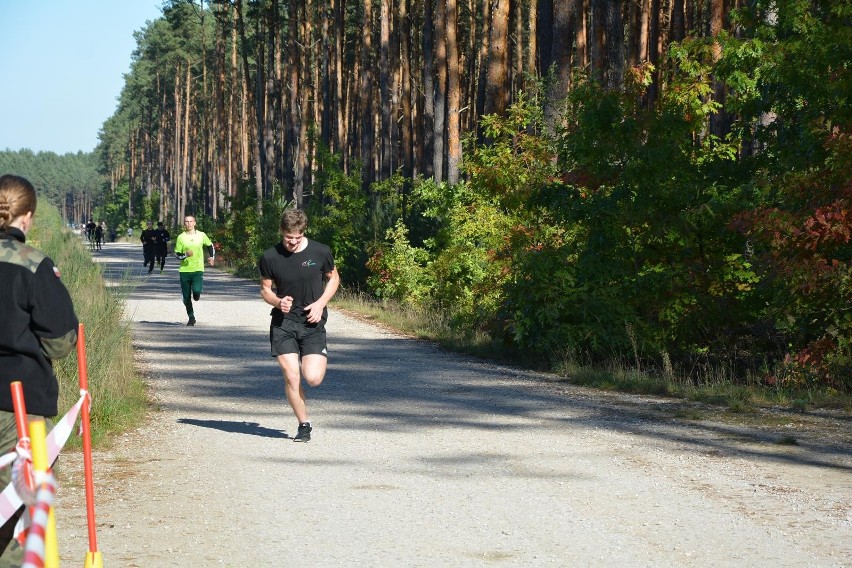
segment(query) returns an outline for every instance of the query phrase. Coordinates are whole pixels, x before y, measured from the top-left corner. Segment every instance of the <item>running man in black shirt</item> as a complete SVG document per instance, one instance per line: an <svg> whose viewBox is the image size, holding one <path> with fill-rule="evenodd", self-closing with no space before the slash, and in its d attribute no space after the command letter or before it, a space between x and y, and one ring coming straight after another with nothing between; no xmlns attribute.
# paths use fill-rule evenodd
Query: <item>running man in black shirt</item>
<svg viewBox="0 0 852 568"><path fill-rule="evenodd" d="M166 230L162 221L157 222L157 228L155 231L157 235L157 240L155 252L155 260L159 262L160 268L160 273L162 273L164 268L166 258L168 254L168 243L170 240L170 233Z"/></svg>
<svg viewBox="0 0 852 568"><path fill-rule="evenodd" d="M142 231L140 238L143 245L144 266L148 267L150 263L149 274L153 271L155 263L155 257L157 246L157 233L153 228L153 222L148 220L146 229Z"/></svg>
<svg viewBox="0 0 852 568"><path fill-rule="evenodd" d="M309 421L302 378L309 386L316 387L323 381L327 366L327 349L325 325L328 315L326 306L338 289L340 281L329 246L304 237L308 221L303 211L288 208L282 215L280 222L282 242L267 250L259 260L258 265L261 276L261 297L272 306L270 333L271 355L276 358L284 376L287 399L299 423L294 441L310 441L312 428Z"/></svg>

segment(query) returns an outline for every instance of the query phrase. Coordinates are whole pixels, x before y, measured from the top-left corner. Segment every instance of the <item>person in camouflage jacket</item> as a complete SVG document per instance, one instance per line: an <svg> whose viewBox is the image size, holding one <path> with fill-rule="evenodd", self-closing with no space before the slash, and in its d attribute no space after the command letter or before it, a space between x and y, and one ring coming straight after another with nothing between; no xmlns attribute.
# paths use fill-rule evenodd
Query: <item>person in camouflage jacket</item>
<svg viewBox="0 0 852 568"><path fill-rule="evenodd" d="M32 225L36 206L36 193L31 183L24 178L12 175L3 175L0 179L0 284L0 382L0 452L5 453L12 450L18 441L10 385L14 380L22 383L27 411L30 416L50 419L58 414L59 385L51 361L70 354L76 345L78 322L70 295L60 279L60 272L49 257L26 243L26 235ZM14 526L23 508L0 528L0 567L22 558L22 550L12 538ZM0 492L11 480L9 467L0 470Z"/></svg>

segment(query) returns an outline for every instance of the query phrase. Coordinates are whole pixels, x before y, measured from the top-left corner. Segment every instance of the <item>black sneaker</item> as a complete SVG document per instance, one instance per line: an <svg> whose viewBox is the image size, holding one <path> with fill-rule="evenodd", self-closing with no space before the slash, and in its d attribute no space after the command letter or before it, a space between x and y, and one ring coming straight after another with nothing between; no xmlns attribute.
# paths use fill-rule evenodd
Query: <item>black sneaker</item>
<svg viewBox="0 0 852 568"><path fill-rule="evenodd" d="M193 293L193 297L194 301L199 301L200 299L201 294L199 293Z"/></svg>
<svg viewBox="0 0 852 568"><path fill-rule="evenodd" d="M196 319L193 317L195 316L190 316L188 321L186 325L189 326L195 326L196 322Z"/></svg>
<svg viewBox="0 0 852 568"><path fill-rule="evenodd" d="M298 431L296 435L293 439L294 442L309 442L311 438L311 434L312 428L309 422L300 423L298 427Z"/></svg>

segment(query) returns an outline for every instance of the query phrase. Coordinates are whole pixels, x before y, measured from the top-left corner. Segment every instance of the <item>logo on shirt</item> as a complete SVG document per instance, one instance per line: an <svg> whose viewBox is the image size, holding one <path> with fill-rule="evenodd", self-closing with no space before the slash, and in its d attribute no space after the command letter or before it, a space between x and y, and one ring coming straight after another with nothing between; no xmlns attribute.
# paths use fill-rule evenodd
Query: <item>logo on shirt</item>
<svg viewBox="0 0 852 568"><path fill-rule="evenodd" d="M316 264L314 261L309 259L310 260L303 261L301 265L304 267L308 267L315 266Z"/></svg>

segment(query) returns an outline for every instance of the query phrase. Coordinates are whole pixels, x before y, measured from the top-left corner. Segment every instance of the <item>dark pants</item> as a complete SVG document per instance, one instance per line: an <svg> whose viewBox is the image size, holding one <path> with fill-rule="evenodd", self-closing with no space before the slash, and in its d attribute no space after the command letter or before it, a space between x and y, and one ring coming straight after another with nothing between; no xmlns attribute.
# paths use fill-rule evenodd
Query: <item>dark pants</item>
<svg viewBox="0 0 852 568"><path fill-rule="evenodd" d="M149 266L153 269L155 261L155 248L152 246L143 246L144 266Z"/></svg>
<svg viewBox="0 0 852 568"><path fill-rule="evenodd" d="M179 272L183 301L188 316L194 317L194 313L192 299L198 300L203 290L203 271L197 272Z"/></svg>
<svg viewBox="0 0 852 568"><path fill-rule="evenodd" d="M167 254L167 250L165 246L157 247L155 254L155 259L159 262L161 271L162 271L164 267Z"/></svg>

